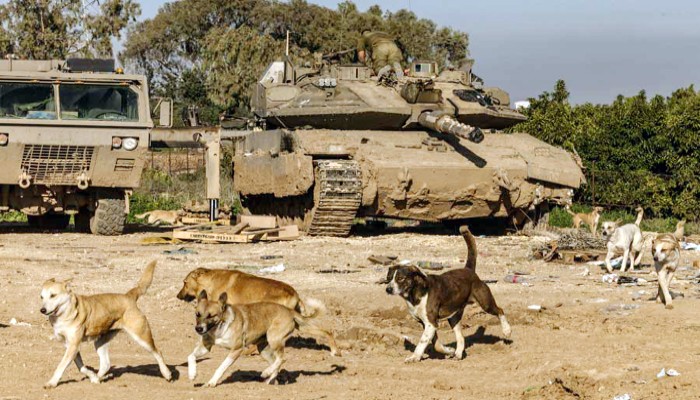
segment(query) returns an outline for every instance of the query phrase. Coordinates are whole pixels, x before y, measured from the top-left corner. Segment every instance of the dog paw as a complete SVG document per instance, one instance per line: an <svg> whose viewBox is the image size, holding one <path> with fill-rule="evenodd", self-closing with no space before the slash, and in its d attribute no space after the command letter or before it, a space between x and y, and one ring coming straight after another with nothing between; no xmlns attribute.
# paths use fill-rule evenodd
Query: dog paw
<svg viewBox="0 0 700 400"><path fill-rule="evenodd" d="M666 304L665 307L667 310L671 310L675 307L671 304Z"/></svg>
<svg viewBox="0 0 700 400"><path fill-rule="evenodd" d="M217 386L217 382L210 381L205 384L202 386L208 388L212 388Z"/></svg>
<svg viewBox="0 0 700 400"><path fill-rule="evenodd" d="M421 360L421 356L411 355L404 360L405 363L413 363L418 362Z"/></svg>
<svg viewBox="0 0 700 400"><path fill-rule="evenodd" d="M453 357L455 359L453 360L459 361L463 360L464 356L464 352L460 352L462 353L460 354L455 353Z"/></svg>
<svg viewBox="0 0 700 400"><path fill-rule="evenodd" d="M188 378L190 381L194 381L196 379L197 375L195 374L190 374L189 376L188 374Z"/></svg>
<svg viewBox="0 0 700 400"><path fill-rule="evenodd" d="M46 383L45 383L43 387L45 389L51 389L56 387L57 386L57 382L54 382L50 381Z"/></svg>
<svg viewBox="0 0 700 400"><path fill-rule="evenodd" d="M330 355L333 357L342 357L342 352L339 350L331 350Z"/></svg>

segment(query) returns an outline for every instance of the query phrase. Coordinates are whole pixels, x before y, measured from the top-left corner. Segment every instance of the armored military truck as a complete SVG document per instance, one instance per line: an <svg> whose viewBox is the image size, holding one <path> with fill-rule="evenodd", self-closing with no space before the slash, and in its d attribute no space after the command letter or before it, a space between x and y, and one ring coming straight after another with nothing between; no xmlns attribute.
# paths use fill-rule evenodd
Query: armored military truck
<svg viewBox="0 0 700 400"><path fill-rule="evenodd" d="M87 60L83 59L36 61L8 59L0 61L0 211L17 210L26 214L30 225L43 228L61 229L67 227L73 214L76 230L104 235L121 234L124 228L131 190L138 187L149 142L149 133L153 126L150 113L147 80L144 76L122 74L112 60Z"/></svg>
<svg viewBox="0 0 700 400"><path fill-rule="evenodd" d="M467 62L459 68L439 70L435 61L414 61L405 77L378 80L365 65L338 63L319 55L305 67L297 67L288 59L272 63L260 79L252 99L252 108L260 127L237 142L234 160L234 188L240 193L244 206L253 213L275 215L284 223L294 222L311 235L347 236L356 217L379 217L433 221L455 221L483 217L504 218L519 226L547 221L549 204L570 204L573 193L584 181L580 161L570 153L522 133L504 133L497 131L525 120L524 116L511 108L508 93L498 88L486 87Z"/></svg>

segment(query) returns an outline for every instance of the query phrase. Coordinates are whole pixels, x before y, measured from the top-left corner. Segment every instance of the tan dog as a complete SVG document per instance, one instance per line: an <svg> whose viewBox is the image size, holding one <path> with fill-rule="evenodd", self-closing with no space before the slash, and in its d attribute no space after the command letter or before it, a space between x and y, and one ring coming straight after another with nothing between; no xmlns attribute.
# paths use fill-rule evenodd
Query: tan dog
<svg viewBox="0 0 700 400"><path fill-rule="evenodd" d="M226 292L221 293L217 301L210 301L205 290L198 296L195 315L196 321L195 330L200 336L200 341L188 358L188 376L191 381L197 377L196 360L209 352L215 343L230 350L228 355L205 386L215 387L226 371L240 356L248 345L256 345L262 357L271 365L260 374L269 385L277 376L283 361L285 343L295 329L305 329L313 331L317 334L327 334L312 325L297 312L275 303L257 303L233 306L229 305Z"/></svg>
<svg viewBox="0 0 700 400"><path fill-rule="evenodd" d="M87 296L74 294L68 285L69 281L59 282L52 278L43 284L41 294L42 304L41 313L48 316L56 337L65 340L66 351L51 379L45 384L46 388L56 387L66 368L74 361L79 370L94 383L101 383L111 366L107 346L120 330L124 330L140 345L152 354L158 363L161 373L166 380L172 380L171 373L154 343L148 321L137 305L138 298L145 293L152 281L156 262L152 261L146 268L136 287L123 294L102 294ZM82 341L94 341L100 361L100 367L97 375L84 365L79 350Z"/></svg>
<svg viewBox="0 0 700 400"><path fill-rule="evenodd" d="M684 240L685 235L685 231L684 228L686 223L686 219L684 219L677 222L675 231L673 234L674 236L679 242Z"/></svg>
<svg viewBox="0 0 700 400"><path fill-rule="evenodd" d="M324 310L323 304L317 300L311 299L302 300L294 288L287 284L276 280L261 277L234 270L198 268L190 272L183 281L183 287L177 295L178 299L189 302L194 300L202 291L206 291L210 298L218 298L221 294L226 293L228 305L248 304L262 302L269 302L281 305L291 310L295 310L305 318L315 317L318 313ZM340 352L337 348L333 334L326 333L319 336L326 340L332 350L332 354L340 356Z"/></svg>
<svg viewBox="0 0 700 400"><path fill-rule="evenodd" d="M184 215L183 211L179 210L168 211L162 210L155 210L136 215L135 216L136 218L141 219L147 218L147 223L150 225L157 226L162 223L166 223L170 225L182 225L182 216Z"/></svg>
<svg viewBox="0 0 700 400"><path fill-rule="evenodd" d="M567 206L566 210L573 218L573 226L576 230L580 228L581 223L585 223L590 229L591 233L595 235L600 218L600 214L604 209L601 207L594 207L590 213L573 213Z"/></svg>
<svg viewBox="0 0 700 400"><path fill-rule="evenodd" d="M664 303L667 309L673 309L672 298L670 291L670 285L677 267L680 260L680 246L678 241L674 234L660 234L654 240L652 244L652 253L655 264L655 269L658 275L658 290L656 300Z"/></svg>

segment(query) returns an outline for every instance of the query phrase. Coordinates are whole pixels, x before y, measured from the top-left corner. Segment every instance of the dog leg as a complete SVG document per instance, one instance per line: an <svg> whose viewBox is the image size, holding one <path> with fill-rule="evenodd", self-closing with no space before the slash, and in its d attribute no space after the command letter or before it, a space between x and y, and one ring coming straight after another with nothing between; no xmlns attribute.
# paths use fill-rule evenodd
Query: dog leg
<svg viewBox="0 0 700 400"><path fill-rule="evenodd" d="M302 325L299 325L299 331L310 335L315 338L323 338L329 346L331 356L341 356L341 352L338 348L333 334L317 326L310 322L307 322Z"/></svg>
<svg viewBox="0 0 700 400"><path fill-rule="evenodd" d="M499 318L502 328L502 332L507 339L511 334L511 327L502 309L498 307L492 294L489 288L486 284L479 280L480 281L472 283L472 290L471 295L478 303L484 311Z"/></svg>
<svg viewBox="0 0 700 400"><path fill-rule="evenodd" d="M123 319L124 323L123 329L132 337L132 339L149 352L150 352L155 359L162 375L167 381L171 381L172 377L171 373L164 361L162 355L155 345L150 327L146 318L139 310L126 313Z"/></svg>
<svg viewBox="0 0 700 400"><path fill-rule="evenodd" d="M673 307L671 303L672 301L672 297L670 287L671 287L671 283L673 279L674 273L673 271L668 271L667 274L666 284L665 286L668 293L668 297L666 297L670 300L666 303L666 308L669 309L673 309Z"/></svg>
<svg viewBox="0 0 700 400"><path fill-rule="evenodd" d="M437 332L435 336L434 336L432 344L436 351L440 353L449 357L451 357L455 356L455 349L449 346L446 346L440 343L438 339L438 335Z"/></svg>
<svg viewBox="0 0 700 400"><path fill-rule="evenodd" d="M269 367L262 372L261 377L265 379L267 384L272 384L279 373L279 371L284 360L284 343L278 344L274 347L271 345L267 348L271 357L270 358L274 360Z"/></svg>
<svg viewBox="0 0 700 400"><path fill-rule="evenodd" d="M428 345L432 342L434 337L436 333L436 326L429 321L424 321L424 331L415 350L413 354L405 359L405 363L417 362L421 360L424 353Z"/></svg>
<svg viewBox="0 0 700 400"><path fill-rule="evenodd" d="M204 386L207 387L215 387L218 383L221 378L226 371L240 356L242 352L242 348L238 348L231 351L222 363L217 369L212 377Z"/></svg>
<svg viewBox="0 0 700 400"><path fill-rule="evenodd" d="M658 279L660 290L662 293L662 299L667 309L673 309L672 298L669 291L668 282L667 274L668 275L666 268L662 268L658 274Z"/></svg>
<svg viewBox="0 0 700 400"><path fill-rule="evenodd" d="M613 271L613 269L611 263L613 253L609 250L606 256L605 261L606 268L608 273L612 273Z"/></svg>
<svg viewBox="0 0 700 400"><path fill-rule="evenodd" d="M460 323L463 315L463 311L454 315L447 320L452 328L455 335L456 345L456 349L454 355L457 360L461 360L464 356L465 344L465 340L462 331Z"/></svg>
<svg viewBox="0 0 700 400"><path fill-rule="evenodd" d="M108 345L111 340L117 335L117 331L112 331L102 336L95 341L94 346L99 357L100 362L100 366L97 375L98 381L102 381L111 367L111 364L109 356Z"/></svg>
<svg viewBox="0 0 700 400"><path fill-rule="evenodd" d="M625 272L626 267L629 256L630 249L626 248L623 253L623 257L622 261L621 268L620 272L623 273Z"/></svg>
<svg viewBox="0 0 700 400"><path fill-rule="evenodd" d="M76 366L81 373L89 378L92 383L99 383L99 380L95 373L86 367L83 362L82 359L80 352L77 352L74 361L76 365Z"/></svg>
<svg viewBox="0 0 700 400"><path fill-rule="evenodd" d="M63 357L59 363L52 377L44 386L44 388L52 388L56 387L59 381L69 364L74 361L78 352L80 340L75 343L70 343L67 347Z"/></svg>
<svg viewBox="0 0 700 400"><path fill-rule="evenodd" d="M195 379L197 374L196 367L197 359L205 355L210 351L211 347L208 347L200 340L191 354L189 355L187 360L188 364L188 377L191 381Z"/></svg>

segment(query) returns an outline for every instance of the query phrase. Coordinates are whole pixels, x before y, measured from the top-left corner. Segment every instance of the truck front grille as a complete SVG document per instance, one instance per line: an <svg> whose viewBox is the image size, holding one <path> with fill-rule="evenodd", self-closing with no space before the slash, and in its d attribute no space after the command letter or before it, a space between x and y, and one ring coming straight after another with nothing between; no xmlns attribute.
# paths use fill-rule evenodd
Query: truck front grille
<svg viewBox="0 0 700 400"><path fill-rule="evenodd" d="M94 147L90 146L56 145L24 145L21 167L22 171L26 172L31 178L32 183L52 185L76 185L78 176L84 171L87 175L90 169L94 152Z"/></svg>

